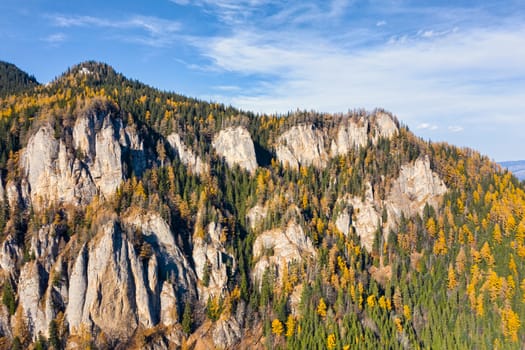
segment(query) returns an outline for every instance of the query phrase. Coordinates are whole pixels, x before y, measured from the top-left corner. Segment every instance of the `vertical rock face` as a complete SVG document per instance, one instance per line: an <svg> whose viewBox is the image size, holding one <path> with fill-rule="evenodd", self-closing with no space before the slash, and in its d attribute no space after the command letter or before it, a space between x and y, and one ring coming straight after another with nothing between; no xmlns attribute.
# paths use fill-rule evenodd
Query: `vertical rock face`
<svg viewBox="0 0 525 350"><path fill-rule="evenodd" d="M324 143L323 132L315 127L311 124L294 126L280 136L277 141L276 150L276 154L278 159L283 165L287 165L292 168L297 168L301 165L307 166L312 165L318 167L324 167L328 159L328 155L325 149Z"/></svg>
<svg viewBox="0 0 525 350"><path fill-rule="evenodd" d="M222 296L227 287L228 277L228 264L232 270L235 268L235 260L231 255L226 252L226 249L220 239L222 229L221 225L211 222L208 226L207 233L207 237L199 237L194 234L193 245L193 258L195 265L195 270L200 281L207 280L207 285L199 285L199 299L205 301L211 296Z"/></svg>
<svg viewBox="0 0 525 350"><path fill-rule="evenodd" d="M201 158L194 153L192 149L185 144L177 133L171 133L167 138L167 140L171 146L176 150L182 163L186 165L192 172L199 175L204 173L208 171L208 166L203 162Z"/></svg>
<svg viewBox="0 0 525 350"><path fill-rule="evenodd" d="M279 282L285 267L288 263L295 261L299 261L309 257L315 257L316 252L311 241L305 234L301 226L291 221L286 228L282 228L266 231L257 237L253 246L253 255L256 262L253 272L253 280L257 283L261 283L264 272L268 268L275 267L278 273L277 278Z"/></svg>
<svg viewBox="0 0 525 350"><path fill-rule="evenodd" d="M19 293L20 305L24 314L24 317L31 335L35 336L40 332L44 334L47 334L48 325L51 320L47 320L45 313L40 304L40 301L44 295L47 285L47 275L38 262L29 262L21 269L19 288Z"/></svg>
<svg viewBox="0 0 525 350"><path fill-rule="evenodd" d="M14 274L17 262L20 258L22 254L21 250L17 244L16 239L10 234L3 241L0 246L0 267L10 275Z"/></svg>
<svg viewBox="0 0 525 350"><path fill-rule="evenodd" d="M376 140L378 136L386 138L390 138L394 136L399 130L396 124L391 116L383 112L377 112L375 116L375 124L377 129Z"/></svg>
<svg viewBox="0 0 525 350"><path fill-rule="evenodd" d="M368 137L369 122L367 118L359 118L357 121L350 117L346 122L339 126L336 137L331 144L331 156L344 155L354 148L367 146Z"/></svg>
<svg viewBox="0 0 525 350"><path fill-rule="evenodd" d="M374 200L372 189L368 182L364 201L361 197L352 197L348 196L342 200L346 205L342 211L336 218L336 226L340 231L346 235L348 235L351 229L355 230L355 233L360 237L361 243L367 251L371 251L377 230L382 225L381 217Z"/></svg>
<svg viewBox="0 0 525 350"><path fill-rule="evenodd" d="M327 127L319 128L311 124L305 124L293 126L278 137L275 147L277 158L282 164L296 169L301 165L308 166L312 165L319 168L324 168L330 158L345 154L356 148L366 146L370 139L375 145L380 137L390 138L398 133L398 127L393 117L383 112L377 112L376 114L368 116L341 117L336 123L336 127Z"/></svg>
<svg viewBox="0 0 525 350"><path fill-rule="evenodd" d="M396 217L400 217L402 212L409 216L422 213L426 203L427 204L437 207L441 200L447 189L445 185L438 175L431 171L429 157L417 159L413 164L409 164L402 166L399 177L394 183L386 201L386 205L390 216Z"/></svg>
<svg viewBox="0 0 525 350"><path fill-rule="evenodd" d="M220 131L214 138L212 144L217 154L224 158L230 167L237 165L253 174L257 168L257 164L255 150L253 142L249 133L244 127L239 126L237 127L231 127Z"/></svg>
<svg viewBox="0 0 525 350"><path fill-rule="evenodd" d="M97 191L94 184L85 167L78 159L74 159L67 151L64 142L55 139L53 129L48 125L44 125L30 139L27 147L23 152L21 158L21 166L28 181L31 203L37 208L42 208L52 203L61 202L75 204L84 204L90 201Z"/></svg>
<svg viewBox="0 0 525 350"><path fill-rule="evenodd" d="M248 211L246 215L247 221L252 230L256 228L267 216L268 212L268 208L265 206L259 205L255 205L255 206L248 210Z"/></svg>
<svg viewBox="0 0 525 350"><path fill-rule="evenodd" d="M195 278L187 261L176 245L170 230L166 223L155 214L132 215L125 220L123 228L113 220L102 226L95 239L82 249L72 269L66 315L70 329L74 333L82 323L100 330L114 339L128 339L139 325L148 328L152 327L162 320L171 323L176 321L169 316L175 312L173 301L166 299L171 295L195 294L194 290ZM130 234L137 234L138 229L151 250L144 253L142 249L139 256L129 237ZM131 227L135 233L126 233L126 227ZM158 276L167 276L168 280L161 282Z"/></svg>
<svg viewBox="0 0 525 350"><path fill-rule="evenodd" d="M113 112L102 109L95 102L95 107L79 115L72 130L72 144L67 144L62 140L55 139L53 128L49 125L42 126L30 139L26 148L23 152L20 161L24 176L27 180L29 196L33 205L38 209L53 203L62 203L78 205L83 205L90 202L97 192L106 197L112 195L123 180L123 152L129 152L132 165L135 174L140 175L145 166L144 154L142 143L133 129L124 128L121 119L115 116Z"/></svg>

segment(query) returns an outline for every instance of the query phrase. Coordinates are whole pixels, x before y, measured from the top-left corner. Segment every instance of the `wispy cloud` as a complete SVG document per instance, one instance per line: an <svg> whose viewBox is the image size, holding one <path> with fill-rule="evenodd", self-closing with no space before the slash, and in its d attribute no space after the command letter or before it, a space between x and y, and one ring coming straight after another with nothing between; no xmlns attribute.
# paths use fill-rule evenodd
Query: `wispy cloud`
<svg viewBox="0 0 525 350"><path fill-rule="evenodd" d="M437 130L438 128L438 126L433 124L425 123L420 123L416 128L416 129L425 130Z"/></svg>
<svg viewBox="0 0 525 350"><path fill-rule="evenodd" d="M384 20L382 20L377 22L376 21L376 26L379 27L384 26L388 23Z"/></svg>
<svg viewBox="0 0 525 350"><path fill-rule="evenodd" d="M146 36L141 36L134 33L127 33L128 35L120 36L125 40L131 41L150 46L165 46L173 42L173 34L179 32L182 25L178 22L150 16L133 16L123 20L115 20L101 17L68 15L59 14L49 16L55 26L64 28L75 27L93 27L106 28L120 30L140 30L145 32Z"/></svg>
<svg viewBox="0 0 525 350"><path fill-rule="evenodd" d="M455 125L451 126L449 126L448 129L450 132L457 133L462 131L465 129L461 126Z"/></svg>
<svg viewBox="0 0 525 350"><path fill-rule="evenodd" d="M56 33L49 35L41 40L45 41L50 44L55 46L58 45L63 42L67 39L67 36L63 33Z"/></svg>
<svg viewBox="0 0 525 350"><path fill-rule="evenodd" d="M220 70L242 74L257 74L275 78L270 86L265 82L258 91L244 96L229 97L231 102L243 108L253 108L265 112L284 111L298 107L318 109L324 111L345 111L348 107L361 106L369 108L382 106L402 114L405 121L434 117L439 114L454 115L468 111L468 115L500 115L506 111L516 111L516 104L523 105L525 90L519 80L525 78L525 25L514 25L506 28L492 29L475 28L463 31L451 31L445 35L419 41L416 35L394 44L381 44L350 50L343 50L334 43L318 37L282 37L278 33L266 32L241 31L229 36L206 39L200 43L201 53L210 59L214 67ZM495 81L510 82L518 79L518 83L500 87L499 91L487 90Z"/></svg>

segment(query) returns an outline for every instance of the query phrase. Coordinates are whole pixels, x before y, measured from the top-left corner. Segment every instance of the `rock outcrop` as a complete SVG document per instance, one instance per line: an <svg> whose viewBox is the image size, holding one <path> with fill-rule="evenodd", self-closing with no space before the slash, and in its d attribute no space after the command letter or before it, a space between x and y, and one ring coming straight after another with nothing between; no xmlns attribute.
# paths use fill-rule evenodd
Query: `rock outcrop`
<svg viewBox="0 0 525 350"><path fill-rule="evenodd" d="M355 148L360 147L364 147L368 142L368 136L369 122L368 118L362 117L357 119L350 118L339 126L336 137L332 141L330 151L332 156L343 155Z"/></svg>
<svg viewBox="0 0 525 350"><path fill-rule="evenodd" d="M393 184L385 203L390 217L399 218L402 212L407 216L411 216L417 214L422 214L424 208L426 204L436 207L439 205L441 200L447 189L443 181L430 169L430 162L428 157L418 159L413 163L402 166L399 176Z"/></svg>
<svg viewBox="0 0 525 350"><path fill-rule="evenodd" d="M249 132L243 127L239 126L237 127L231 127L220 131L214 138L212 144L215 150L219 156L224 157L229 167L237 165L253 174L257 168L257 163L254 145Z"/></svg>
<svg viewBox="0 0 525 350"><path fill-rule="evenodd" d="M31 137L26 148L23 152L21 158L21 167L28 182L31 202L35 208L39 209L47 206L52 203L85 204L89 202L97 192L93 180L84 164L69 153L64 142L55 139L53 130L50 125L45 125L38 130L36 134Z"/></svg>
<svg viewBox="0 0 525 350"><path fill-rule="evenodd" d="M378 137L390 138L397 134L399 130L395 122L391 116L383 112L377 112L375 115L375 123L377 132L374 141L376 142Z"/></svg>
<svg viewBox="0 0 525 350"><path fill-rule="evenodd" d="M193 252L192 256L195 264L195 271L201 283L198 288L199 292L199 299L204 302L210 297L218 296L222 296L226 290L228 279L228 270L235 269L235 258L226 252L226 249L221 241L221 233L222 229L221 225L211 221L207 228L207 235L201 238L196 232L193 239Z"/></svg>
<svg viewBox="0 0 525 350"><path fill-rule="evenodd" d="M173 316L176 300L167 300L172 295L195 295L194 287L195 281L190 265L177 246L167 224L155 214L147 214L130 216L121 224L114 220L102 225L96 238L82 248L73 267L70 280L69 301L66 311L66 315L72 334L82 324L100 330L112 338L121 339L128 339L139 325L149 328L157 324L161 319L173 325ZM140 252L136 251L131 238L133 234L140 234L143 240ZM160 276L167 276L160 287ZM134 228L126 233L126 227Z"/></svg>
<svg viewBox="0 0 525 350"><path fill-rule="evenodd" d="M297 169L300 165L307 166L312 165L319 168L324 168L327 164L329 159L337 156L343 155L356 148L366 146L370 139L375 145L381 137L390 138L397 134L399 130L394 118L382 111L369 116L341 116L333 127L319 127L309 123L293 126L278 137L275 146L277 158L282 164Z"/></svg>
<svg viewBox="0 0 525 350"><path fill-rule="evenodd" d="M267 216L268 212L268 208L265 206L259 205L255 205L255 206L248 210L247 215L246 213L246 218L249 225L252 230L256 228Z"/></svg>
<svg viewBox="0 0 525 350"><path fill-rule="evenodd" d="M255 283L261 283L265 270L274 267L277 273L277 282L280 278L286 265L294 261L301 261L310 257L316 257L316 252L310 239L305 234L301 226L293 221L284 228L279 228L264 232L256 238L253 247L253 255L256 262L252 276Z"/></svg>
<svg viewBox="0 0 525 350"><path fill-rule="evenodd" d="M194 153L194 151L183 142L180 137L178 133L171 133L167 138L167 140L171 146L177 153L182 163L186 165L192 172L199 175L209 171L209 165L202 161L202 159Z"/></svg>
<svg viewBox="0 0 525 350"><path fill-rule="evenodd" d="M347 236L352 229L360 237L361 243L367 251L371 251L377 230L381 227L382 221L380 213L373 195L372 188L368 182L364 201L361 197L346 196L343 200L343 209L336 218L336 227Z"/></svg>
<svg viewBox="0 0 525 350"><path fill-rule="evenodd" d="M318 167L324 167L328 159L328 154L325 149L324 140L324 135L322 131L316 128L311 124L295 125L280 136L277 141L276 150L277 159L283 164L295 169L302 165L307 166L312 165Z"/></svg>
<svg viewBox="0 0 525 350"><path fill-rule="evenodd" d="M20 162L24 177L27 179L28 196L23 196L27 202L29 198L35 208L40 209L54 203L81 205L87 204L98 193L105 197L112 195L124 178L123 157L125 153L129 154L133 170L136 175L140 175L145 167L145 159L142 143L133 128L124 128L121 119L110 110L105 110L95 101L94 106L81 113L76 120L72 133L72 144L67 143L62 139L56 139L54 129L48 124L43 125L30 139L26 148L21 155Z"/></svg>

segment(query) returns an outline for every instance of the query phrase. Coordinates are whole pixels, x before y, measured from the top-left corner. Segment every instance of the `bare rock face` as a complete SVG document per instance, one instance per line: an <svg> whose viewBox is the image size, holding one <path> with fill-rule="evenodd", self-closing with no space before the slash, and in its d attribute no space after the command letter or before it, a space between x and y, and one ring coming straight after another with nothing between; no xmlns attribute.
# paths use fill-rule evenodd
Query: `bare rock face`
<svg viewBox="0 0 525 350"><path fill-rule="evenodd" d="M182 163L186 165L192 172L199 175L208 172L208 165L198 156L194 153L192 149L185 144L177 133L171 133L167 138L167 140L172 147L176 150Z"/></svg>
<svg viewBox="0 0 525 350"><path fill-rule="evenodd" d="M229 167L237 165L253 174L257 168L257 164L255 150L253 142L249 133L244 127L239 126L237 127L231 127L220 131L214 138L212 144L218 155L224 157Z"/></svg>
<svg viewBox="0 0 525 350"><path fill-rule="evenodd" d="M23 254L15 239L10 233L0 245L0 268L10 274L15 274L17 262Z"/></svg>
<svg viewBox="0 0 525 350"><path fill-rule="evenodd" d="M369 120L363 117L356 120L349 118L346 123L339 126L336 137L331 144L331 156L344 155L354 148L367 146L368 138Z"/></svg>
<svg viewBox="0 0 525 350"><path fill-rule="evenodd" d="M276 148L276 152L277 158L283 165L287 165L291 168L297 169L301 165L307 166L312 165L321 168L325 166L328 159L328 155L324 145L324 135L322 131L316 128L311 124L294 126L280 136L277 141Z"/></svg>
<svg viewBox="0 0 525 350"><path fill-rule="evenodd" d="M18 287L19 293L20 306L24 315L29 331L34 337L40 332L47 335L48 325L51 320L47 320L45 312L41 307L40 302L45 292L47 285L47 275L38 262L29 262L24 265L21 271L20 278L20 282Z"/></svg>
<svg viewBox="0 0 525 350"><path fill-rule="evenodd" d="M249 209L246 215L247 220L252 230L256 228L266 217L268 212L268 210L266 206L259 205L255 205L253 208Z"/></svg>
<svg viewBox="0 0 525 350"><path fill-rule="evenodd" d="M375 123L377 132L375 140L376 142L378 137L390 138L397 134L399 130L393 118L389 115L383 112L378 112L375 116Z"/></svg>
<svg viewBox="0 0 525 350"><path fill-rule="evenodd" d="M34 207L43 208L50 204L59 202L75 204L87 204L96 193L96 188L87 170L79 160L74 158L69 154L64 143L55 139L53 129L48 125L44 125L30 139L27 147L23 152L20 161L24 174L28 181L31 201Z"/></svg>
<svg viewBox="0 0 525 350"><path fill-rule="evenodd" d="M199 299L204 302L211 296L222 296L227 289L228 275L228 263L234 270L235 266L235 259L231 255L227 253L225 248L220 239L222 226L213 222L208 225L206 237L199 237L194 234L193 245L193 252L192 254L195 265L195 270L200 281L207 279L207 285L200 284L198 288L199 292Z"/></svg>
<svg viewBox="0 0 525 350"><path fill-rule="evenodd" d="M157 213L151 212L139 213L141 214L134 213L123 219L125 224L135 230L139 230L143 237L144 241L152 247L155 257L158 261L158 270L173 283L178 295L183 295L196 296L195 285L196 277L190 264L179 247L176 243L174 235L166 221ZM155 264L148 264L150 270L149 275L152 276Z"/></svg>
<svg viewBox="0 0 525 350"><path fill-rule="evenodd" d="M286 228L280 228L264 232L256 238L253 248L253 255L256 262L253 272L253 280L257 283L261 283L264 272L268 268L275 267L278 273L278 277L282 275L285 265L294 261L300 261L306 258L316 256L316 252L311 241L305 234L301 226L291 221Z"/></svg>
<svg viewBox="0 0 525 350"><path fill-rule="evenodd" d="M140 175L145 167L145 161L142 143L133 128L124 128L121 119L115 116L113 112L102 109L97 104L93 109L79 114L72 131L72 142L67 144L63 140L55 138L55 132L49 124L42 126L29 140L27 147L22 153L20 163L24 177L23 181L27 180L27 194L21 193L24 199L31 202L36 209L40 209L52 204L60 203L78 205L88 204L98 192L105 197L112 195L123 180L123 153L129 152L134 173Z"/></svg>
<svg viewBox="0 0 525 350"><path fill-rule="evenodd" d="M236 344L240 341L242 335L242 331L241 327L235 318L231 317L229 318L220 318L215 324L212 333L214 343L216 347L220 349L224 349L229 348Z"/></svg>
<svg viewBox="0 0 525 350"><path fill-rule="evenodd" d="M97 235L88 245L83 247L73 267L70 279L69 300L66 311L66 315L72 334L82 324L99 329L113 339L128 339L139 325L149 329L160 321L162 314L159 275L169 276L168 280L163 282L162 290L168 294L170 287L181 294L192 291L194 280L188 263L176 245L167 225L155 213L129 217L122 228L116 221L111 220L101 227ZM130 234L122 230L131 225L135 230L140 230L144 241L151 247L151 251L139 255L129 238ZM163 303L165 311L169 304L165 298Z"/></svg>
<svg viewBox="0 0 525 350"><path fill-rule="evenodd" d="M173 286L167 282L163 284L160 296L160 322L164 325L168 327L177 323L178 323L177 300Z"/></svg>
<svg viewBox="0 0 525 350"><path fill-rule="evenodd" d="M431 170L428 157L417 159L413 164L409 164L402 166L398 179L394 182L385 204L389 213L389 217L399 218L402 212L409 216L417 214L422 214L424 208L427 203L437 208L441 200L447 189L445 185L438 175Z"/></svg>
<svg viewBox="0 0 525 350"><path fill-rule="evenodd" d="M346 205L344 209L339 214L336 219L336 226L340 231L346 235L348 235L351 229L355 230L355 233L360 237L361 243L367 251L371 251L377 230L382 225L380 213L376 207L371 186L368 183L364 202L361 197L351 197L349 196L343 199ZM351 219L353 215L354 220Z"/></svg>

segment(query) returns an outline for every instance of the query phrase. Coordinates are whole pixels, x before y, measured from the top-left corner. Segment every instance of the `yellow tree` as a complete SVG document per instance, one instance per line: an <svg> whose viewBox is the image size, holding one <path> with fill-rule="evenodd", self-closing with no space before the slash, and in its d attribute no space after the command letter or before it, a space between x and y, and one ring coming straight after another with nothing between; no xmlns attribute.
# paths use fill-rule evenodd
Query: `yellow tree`
<svg viewBox="0 0 525 350"><path fill-rule="evenodd" d="M295 326L296 322L294 317L290 314L287 319L286 324L286 337L289 338L293 336L295 330Z"/></svg>
<svg viewBox="0 0 525 350"><path fill-rule="evenodd" d="M331 333L333 334L329 334L327 338L327 349L331 350L336 348L337 344L336 343L336 339L335 334Z"/></svg>
<svg viewBox="0 0 525 350"><path fill-rule="evenodd" d="M280 320L276 318L272 322L272 333L278 336L279 336L283 333L284 329L283 325Z"/></svg>
<svg viewBox="0 0 525 350"><path fill-rule="evenodd" d="M323 298L320 298L317 309L317 313L323 318L325 318L327 314L327 307L325 302Z"/></svg>
<svg viewBox="0 0 525 350"><path fill-rule="evenodd" d="M455 272L453 267L452 264L449 264L448 273L448 281L447 286L449 290L450 290L454 289L457 285L457 282Z"/></svg>

